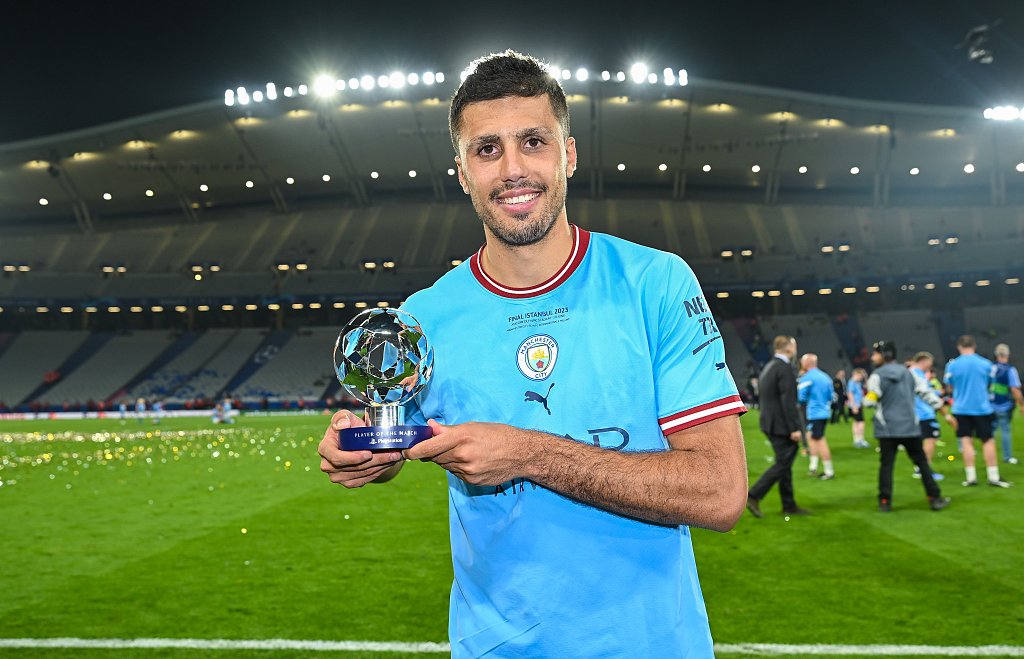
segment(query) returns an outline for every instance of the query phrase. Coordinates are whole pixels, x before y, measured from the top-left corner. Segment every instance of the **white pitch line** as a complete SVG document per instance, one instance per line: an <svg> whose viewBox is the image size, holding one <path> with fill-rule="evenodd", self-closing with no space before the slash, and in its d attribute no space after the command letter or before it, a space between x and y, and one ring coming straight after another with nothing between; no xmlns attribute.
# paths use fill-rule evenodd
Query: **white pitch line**
<svg viewBox="0 0 1024 659"><path fill-rule="evenodd" d="M448 643L422 642L328 641L279 639L186 639L164 638L108 639L57 638L0 638L0 648L162 649L175 648L211 650L295 650L337 652L391 652L411 654L449 654L451 649ZM1024 646L991 645L985 646L877 645L811 645L746 643L742 644L715 644L716 654L761 655L904 656L1005 657L1024 657Z"/></svg>
<svg viewBox="0 0 1024 659"><path fill-rule="evenodd" d="M772 644L745 643L741 644L715 644L715 653L770 656L775 655L817 655L840 656L940 656L973 657L985 656L994 657L1024 657L1024 646L991 645L987 646L942 646L920 645L878 645Z"/></svg>

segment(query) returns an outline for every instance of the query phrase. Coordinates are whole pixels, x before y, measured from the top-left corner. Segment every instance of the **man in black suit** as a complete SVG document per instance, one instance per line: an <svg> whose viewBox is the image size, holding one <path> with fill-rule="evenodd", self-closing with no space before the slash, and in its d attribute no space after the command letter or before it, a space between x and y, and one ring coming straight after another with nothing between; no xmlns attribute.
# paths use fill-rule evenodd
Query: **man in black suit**
<svg viewBox="0 0 1024 659"><path fill-rule="evenodd" d="M797 350L796 339L790 336L780 335L774 339L774 356L763 369L759 377L760 403L760 427L768 437L775 453L775 462L761 477L748 492L747 508L757 519L764 516L758 504L774 484L778 483L783 513L793 515L806 515L810 512L798 506L795 501L792 480L792 464L797 454L801 438L800 417L798 409L796 380L792 365Z"/></svg>

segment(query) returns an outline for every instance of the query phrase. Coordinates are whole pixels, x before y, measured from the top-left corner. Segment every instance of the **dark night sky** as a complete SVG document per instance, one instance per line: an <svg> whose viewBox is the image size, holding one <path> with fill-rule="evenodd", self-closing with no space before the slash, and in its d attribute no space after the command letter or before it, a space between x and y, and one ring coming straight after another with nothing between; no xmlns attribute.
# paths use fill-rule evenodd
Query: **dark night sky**
<svg viewBox="0 0 1024 659"><path fill-rule="evenodd" d="M504 3L485 0L447 4L378 2L220 2L136 2L8 2L0 24L0 144L83 127L222 96L225 88L239 85L298 84L323 67L351 74L434 69L456 74L471 58L510 46L570 67L625 69L635 60L687 69L691 76L872 99L983 107L1005 103L1024 104L1024 0L861 0L773 1L705 0L655 4L591 2L577 7L562 3ZM968 63L965 51L953 49L970 27L1001 18L991 41L996 60L988 66Z"/></svg>

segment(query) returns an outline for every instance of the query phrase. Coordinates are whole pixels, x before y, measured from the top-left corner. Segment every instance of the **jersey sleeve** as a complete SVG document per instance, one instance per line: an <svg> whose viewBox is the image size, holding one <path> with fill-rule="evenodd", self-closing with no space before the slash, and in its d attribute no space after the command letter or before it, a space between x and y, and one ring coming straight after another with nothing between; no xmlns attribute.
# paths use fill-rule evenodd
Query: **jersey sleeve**
<svg viewBox="0 0 1024 659"><path fill-rule="evenodd" d="M726 362L722 336L697 280L689 266L681 258L665 255L664 261L652 265L645 278L644 291L645 313L648 319L648 339L652 349L656 402L659 424L666 435L722 417L746 412Z"/></svg>
<svg viewBox="0 0 1024 659"><path fill-rule="evenodd" d="M812 382L808 377L804 376L798 380L797 390L798 392L798 402L805 405L809 402L812 386Z"/></svg>
<svg viewBox="0 0 1024 659"><path fill-rule="evenodd" d="M1010 387L1014 387L1021 388L1021 382L1019 374L1016 368L1011 366L1008 370L1008 383Z"/></svg>

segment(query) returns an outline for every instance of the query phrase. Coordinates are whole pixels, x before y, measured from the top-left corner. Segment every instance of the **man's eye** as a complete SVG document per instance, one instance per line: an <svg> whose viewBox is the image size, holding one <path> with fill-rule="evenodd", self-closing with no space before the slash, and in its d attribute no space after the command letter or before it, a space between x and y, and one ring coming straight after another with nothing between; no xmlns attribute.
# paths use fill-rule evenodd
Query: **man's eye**
<svg viewBox="0 0 1024 659"><path fill-rule="evenodd" d="M543 142L539 139L541 138L533 137L526 140L526 145L531 148L535 148L539 147Z"/></svg>
<svg viewBox="0 0 1024 659"><path fill-rule="evenodd" d="M492 155L496 154L497 150L496 145L484 145L479 149L478 153L481 155Z"/></svg>

